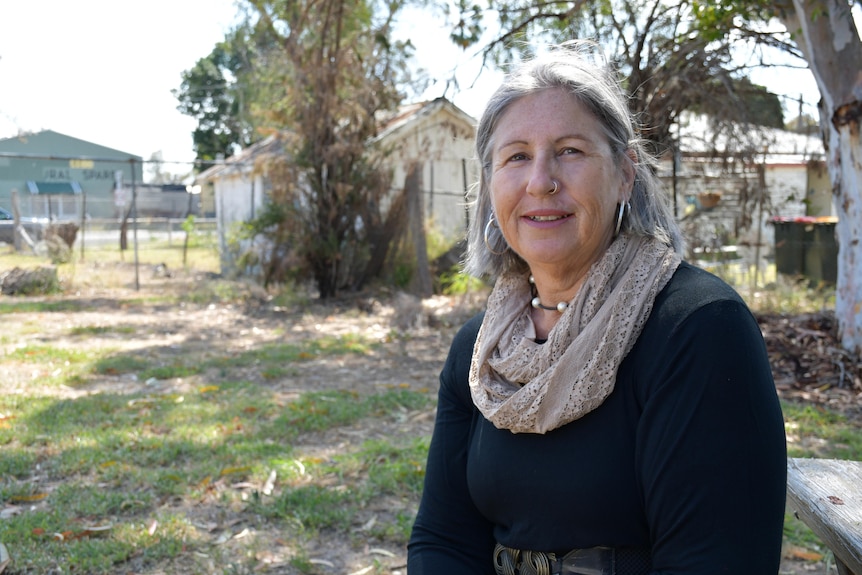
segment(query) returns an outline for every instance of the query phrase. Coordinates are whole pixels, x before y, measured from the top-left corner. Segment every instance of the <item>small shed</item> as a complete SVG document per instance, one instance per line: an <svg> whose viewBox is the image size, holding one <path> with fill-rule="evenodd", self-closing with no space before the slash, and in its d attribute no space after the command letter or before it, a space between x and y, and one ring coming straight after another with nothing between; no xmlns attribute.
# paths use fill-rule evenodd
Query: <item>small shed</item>
<svg viewBox="0 0 862 575"><path fill-rule="evenodd" d="M434 100L403 106L396 113L381 118L378 136L369 143L368 150L383 151L393 174L393 188L402 187L410 167L420 163L422 176L421 190L425 220L453 244L464 236L469 216L466 198L470 187L478 178L478 164L474 159L473 150L476 120L443 97ZM198 175L194 184L211 187L214 198L222 265L226 269L231 267L228 239L233 227L256 217L268 199L269 184L265 175L255 170L255 159L283 152L278 137L270 136L265 139L216 164Z"/></svg>

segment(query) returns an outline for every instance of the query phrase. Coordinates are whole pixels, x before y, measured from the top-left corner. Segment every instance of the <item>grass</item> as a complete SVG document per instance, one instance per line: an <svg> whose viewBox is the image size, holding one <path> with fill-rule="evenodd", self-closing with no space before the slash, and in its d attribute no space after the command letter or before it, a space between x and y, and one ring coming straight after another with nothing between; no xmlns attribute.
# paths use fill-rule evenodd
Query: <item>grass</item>
<svg viewBox="0 0 862 575"><path fill-rule="evenodd" d="M119 250L119 240L114 244L91 245L85 242L83 254L78 246L72 251L71 261L56 265L62 286L128 287L128 280L125 273L117 273L117 267L121 264L137 264L140 276L147 278L152 275L154 266L163 264L171 273L186 269L193 269L198 272L219 272L220 266L214 231L196 231L191 234L188 248L184 256L183 245L184 232L176 233L171 240L156 238L139 241L137 250L135 250L130 231L128 249ZM12 246L0 246L0 271L17 267L27 269L50 265L46 258L36 256L29 252L16 253ZM95 268L89 264L98 264Z"/></svg>
<svg viewBox="0 0 862 575"><path fill-rule="evenodd" d="M182 393L103 393L72 398L30 391L0 394L0 510L8 510L0 523L0 539L13 555L12 574L138 572L179 561L194 565L187 572L211 572L205 561L215 561L225 573L246 573L262 566L252 552L265 542L239 544L244 551L231 550L230 521L274 525L282 545L290 549L288 563L300 573L320 572L313 560L313 541L323 533L339 533L347 540L367 539L398 545L405 544L421 490L429 438L404 436L366 437L345 444L343 437L393 424L432 406L432 393L397 387L364 394L350 388L311 390L286 398L265 384L304 374L310 361L372 355L383 345L354 334L264 343L235 352L164 353L158 347L121 352L110 341L152 337L130 324L111 325L98 323L70 327L65 335L71 343L99 339L101 346L65 345L33 337L52 313L89 311L90 302L53 295L47 298L0 299L0 315L41 314L39 320L22 325L20 332L0 334L4 362L34 367L42 389L77 389L95 378L135 376L138 380L182 380L190 383ZM862 428L845 417L822 407L783 402L790 456L862 460ZM756 312L797 313L827 309L835 296L828 289L787 281L773 275L765 286L750 287L746 274L720 269L716 272L734 283ZM187 292L129 296L116 304L132 313L143 313L155 304L190 305L243 302L248 290L235 282L216 280L198 283ZM73 262L59 267L65 286L129 286L112 265L131 258L110 247L86 254L99 262L92 277L83 277L84 264ZM785 517L785 543L815 561L827 553L825 545L790 512ZM161 243L151 243L138 254L143 266L166 263L171 270L183 269L179 248ZM201 243L188 251L195 270L215 271L218 265L212 249ZM34 265L34 259L0 253L0 265ZM212 510L219 519L199 516L202 509ZM243 374L258 373L261 381L251 381ZM271 477L278 478L273 489L266 488Z"/></svg>
<svg viewBox="0 0 862 575"><path fill-rule="evenodd" d="M190 306L234 305L248 295L245 287L235 282L213 280L195 284L186 292L133 295L126 299L95 302L62 296L0 300L0 317L33 313L37 320L18 322L20 329L0 334L2 362L33 373L38 386L21 385L15 393L0 393L0 539L14 559L7 574L153 572L173 572L182 564L184 573L201 572L249 573L262 567L255 554L269 546L290 548L287 562L304 573L319 572L308 546L316 534L337 531L354 540L357 526L367 525L362 538L381 546L405 544L423 474L428 439L394 435L339 444L330 455L322 456L318 446L331 435L392 426L433 405L433 395L427 389L413 390L406 385L361 392L354 389L321 389L284 395L273 382L303 374L309 363L377 353L383 344L353 333L265 343L233 350L172 348L159 342L160 332L143 331L134 322L77 324L50 337L40 336L53 313L91 312L106 304L131 314L152 313L163 305ZM128 285L107 251L97 265L74 263L59 268L67 290ZM132 378L140 382L162 380L190 382L182 392L112 392L65 396L91 382ZM278 533L276 543L239 538L233 522ZM175 263L158 245L140 252L140 261ZM40 265L36 258L17 260L0 253L0 267ZM120 341L153 339L157 344L139 349L120 349ZM369 506L382 507L393 508L369 523ZM95 270L93 277L83 277L83 267Z"/></svg>
<svg viewBox="0 0 862 575"><path fill-rule="evenodd" d="M323 529L346 530L357 522L363 508L372 498L417 496L427 444L420 440L397 437L367 442L324 461L302 453L303 436L350 427L368 418L382 422L430 405L428 394L401 389L365 396L343 391L302 394L281 408L278 399L254 383L232 382L182 395L131 395L101 394L70 399L0 396L2 458L0 462L0 500L8 506L33 506L37 509L0 521L0 538L16 558L16 573L113 573L116 565L141 557L152 563L208 547L185 513L168 511L173 507L183 508L216 496L219 506L239 507L284 524L285 537L292 530L297 538ZM407 536L403 517L396 517L392 526L380 521L379 534L402 543ZM262 494L262 487L274 471L286 487L271 498ZM228 487L240 483L252 486L254 496L244 500L244 491ZM156 533L149 533L154 522L159 526Z"/></svg>
<svg viewBox="0 0 862 575"><path fill-rule="evenodd" d="M808 458L812 457L833 459L862 460L862 426L842 415L820 406L783 402L782 407L784 415L789 457ZM801 559L817 562L829 556L828 546L789 510L785 515L784 534L785 548Z"/></svg>
<svg viewBox="0 0 862 575"><path fill-rule="evenodd" d="M763 269L756 269L752 266L747 267L736 262L724 262L708 266L709 271L717 275L736 288L752 310L758 313L793 314L816 312L835 308L835 286L827 284L813 284L803 278L788 277L777 273L775 264L770 264Z"/></svg>

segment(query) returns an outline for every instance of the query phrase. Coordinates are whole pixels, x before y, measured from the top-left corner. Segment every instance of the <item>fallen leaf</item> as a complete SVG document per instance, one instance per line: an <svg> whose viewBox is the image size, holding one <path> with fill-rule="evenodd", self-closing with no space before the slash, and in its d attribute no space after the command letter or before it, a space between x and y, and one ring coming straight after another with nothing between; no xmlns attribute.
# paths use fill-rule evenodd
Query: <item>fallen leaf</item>
<svg viewBox="0 0 862 575"><path fill-rule="evenodd" d="M389 557L395 557L395 554L385 549L379 548L373 548L369 550L370 555L371 554L375 554L384 556Z"/></svg>
<svg viewBox="0 0 862 575"><path fill-rule="evenodd" d="M377 521L377 515L373 515L360 529L362 531L369 531L373 528Z"/></svg>
<svg viewBox="0 0 862 575"><path fill-rule="evenodd" d="M202 523L194 522L191 524L200 529L204 530L208 532L212 532L219 528L219 525L215 522Z"/></svg>
<svg viewBox="0 0 862 575"><path fill-rule="evenodd" d="M823 555L819 553L802 548L803 547L791 546L785 553L786 557L799 560L812 561L819 561L823 559Z"/></svg>
<svg viewBox="0 0 862 575"><path fill-rule="evenodd" d="M264 485L262 492L268 496L272 494L275 484L277 477L277 472L274 470L272 470L269 475Z"/></svg>
<svg viewBox="0 0 862 575"><path fill-rule="evenodd" d="M10 499L11 502L16 503L33 502L40 501L46 498L48 494L46 493L38 493L33 495L23 496L12 496Z"/></svg>
<svg viewBox="0 0 862 575"><path fill-rule="evenodd" d="M66 541L74 537L74 531L69 530L61 532L56 532L53 534L53 538L58 541Z"/></svg>
<svg viewBox="0 0 862 575"><path fill-rule="evenodd" d="M0 573L2 573L11 562L11 558L9 554L7 549L3 543L0 543Z"/></svg>
<svg viewBox="0 0 862 575"><path fill-rule="evenodd" d="M23 508L19 506L9 506L0 511L0 519L7 519L16 515L23 513Z"/></svg>
<svg viewBox="0 0 862 575"><path fill-rule="evenodd" d="M251 470L251 466L236 466L234 467L228 467L222 470L219 474L222 476L241 473L245 473Z"/></svg>
<svg viewBox="0 0 862 575"><path fill-rule="evenodd" d="M85 529L80 533L80 537L89 536L98 536L106 533L113 528L113 524L104 524L106 525L92 526Z"/></svg>

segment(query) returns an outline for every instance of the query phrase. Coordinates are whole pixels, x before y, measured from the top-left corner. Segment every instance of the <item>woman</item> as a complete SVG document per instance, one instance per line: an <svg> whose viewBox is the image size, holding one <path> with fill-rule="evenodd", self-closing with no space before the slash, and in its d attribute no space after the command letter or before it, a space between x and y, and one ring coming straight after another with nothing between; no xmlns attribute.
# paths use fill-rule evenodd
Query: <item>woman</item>
<svg viewBox="0 0 862 575"><path fill-rule="evenodd" d="M568 43L516 68L492 97L478 127L476 148L482 167L466 262L470 273L497 278L485 312L467 323L456 336L441 375L437 418L428 459L425 488L407 552L409 575L502 574L776 574L779 566L785 494L786 457L783 421L762 337L754 318L736 293L719 279L680 260L681 236L635 134L621 88L605 65L594 63L585 44Z"/></svg>

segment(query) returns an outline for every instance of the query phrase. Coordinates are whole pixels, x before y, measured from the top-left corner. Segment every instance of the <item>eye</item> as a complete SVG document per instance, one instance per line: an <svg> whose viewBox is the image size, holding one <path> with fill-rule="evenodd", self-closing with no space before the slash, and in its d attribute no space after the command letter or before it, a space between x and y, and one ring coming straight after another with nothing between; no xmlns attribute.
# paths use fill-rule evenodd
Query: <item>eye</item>
<svg viewBox="0 0 862 575"><path fill-rule="evenodd" d="M573 147L565 147L560 150L560 155L568 155L577 154L582 153L580 152L582 151L577 148Z"/></svg>
<svg viewBox="0 0 862 575"><path fill-rule="evenodd" d="M508 161L519 161L527 159L527 155L522 152L518 152L510 156Z"/></svg>

